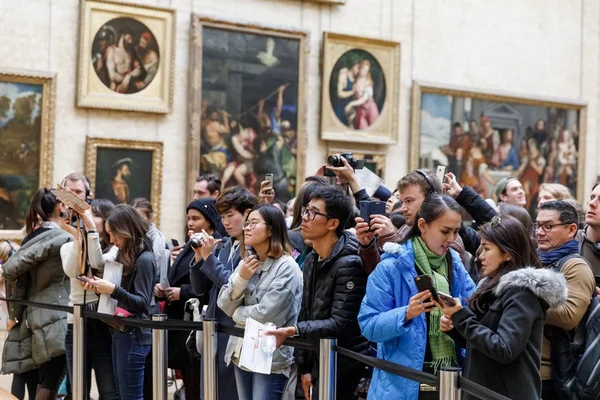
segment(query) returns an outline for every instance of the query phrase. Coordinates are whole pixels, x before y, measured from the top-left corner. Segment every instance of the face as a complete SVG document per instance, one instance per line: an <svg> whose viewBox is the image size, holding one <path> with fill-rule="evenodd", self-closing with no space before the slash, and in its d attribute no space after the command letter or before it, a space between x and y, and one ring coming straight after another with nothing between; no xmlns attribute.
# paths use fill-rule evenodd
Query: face
<svg viewBox="0 0 600 400"><path fill-rule="evenodd" d="M124 38L124 41L128 44L134 43L133 42L133 36L129 34L126 34Z"/></svg>
<svg viewBox="0 0 600 400"><path fill-rule="evenodd" d="M419 229L421 232L421 237L431 251L436 254L441 256L446 254L451 244L455 241L462 222L462 216L458 213L454 211L445 211L440 217L428 224L423 218L419 219L418 224Z"/></svg>
<svg viewBox="0 0 600 400"><path fill-rule="evenodd" d="M195 183L194 188L194 199L210 198L214 198L213 197L209 192L207 185L209 183L205 180L201 180L203 181L197 182Z"/></svg>
<svg viewBox="0 0 600 400"><path fill-rule="evenodd" d="M409 226L413 226L415 223L415 219L418 212L425 197L424 193L421 190L420 186L416 185L410 185L402 190L399 194L399 199L403 204L400 210L406 220L406 224Z"/></svg>
<svg viewBox="0 0 600 400"><path fill-rule="evenodd" d="M506 186L504 195L500 195L500 200L514 205L523 207L526 203L526 197L525 192L522 185L519 181L515 179L510 181Z"/></svg>
<svg viewBox="0 0 600 400"><path fill-rule="evenodd" d="M393 207L399 200L398 196L398 192L394 192L389 198L386 203L386 212L387 214L391 213Z"/></svg>
<svg viewBox="0 0 600 400"><path fill-rule="evenodd" d="M358 76L360 69L360 64L356 63L358 64L354 64L351 69L352 73L355 77Z"/></svg>
<svg viewBox="0 0 600 400"><path fill-rule="evenodd" d="M556 200L556 199L549 191L541 189L538 196L538 208L543 204L550 201Z"/></svg>
<svg viewBox="0 0 600 400"><path fill-rule="evenodd" d="M539 130L543 130L545 126L545 122L543 120L539 120L536 125L536 128Z"/></svg>
<svg viewBox="0 0 600 400"><path fill-rule="evenodd" d="M600 185L597 185L593 190L591 194L590 199L588 202L588 209L586 214L585 223L595 228L600 227Z"/></svg>
<svg viewBox="0 0 600 400"><path fill-rule="evenodd" d="M124 164L121 168L121 173L123 178L129 178L131 175L131 170L129 166L130 165Z"/></svg>
<svg viewBox="0 0 600 400"><path fill-rule="evenodd" d="M504 132L504 143L512 143L513 139L513 132L510 130L508 130Z"/></svg>
<svg viewBox="0 0 600 400"><path fill-rule="evenodd" d="M108 234L110 238L110 243L117 247L119 249L123 249L125 246L126 240L120 235L112 232L112 230L108 224L106 224L106 231Z"/></svg>
<svg viewBox="0 0 600 400"><path fill-rule="evenodd" d="M85 197L86 192L84 183L80 180L72 181L74 180L69 180L65 183L65 187L70 190L78 197L83 200L86 200L86 195Z"/></svg>
<svg viewBox="0 0 600 400"><path fill-rule="evenodd" d="M210 224L207 220L202 213L195 209L190 209L187 214L187 223L188 229L195 233L199 233L203 230L208 231L210 230Z"/></svg>
<svg viewBox="0 0 600 400"><path fill-rule="evenodd" d="M454 128L454 132L456 136L460 136L464 134L463 133L462 127L458 126Z"/></svg>
<svg viewBox="0 0 600 400"><path fill-rule="evenodd" d="M322 214L326 214L325 202L321 199L312 199L305 209L314 211L320 214L315 213L315 218L311 221L307 215L303 215L301 229L302 235L305 240L316 240L325 237L330 232L335 230L339 223L338 219L329 219Z"/></svg>
<svg viewBox="0 0 600 400"><path fill-rule="evenodd" d="M565 225L560 225L561 223L559 216L559 212L554 210L540 210L536 219L538 227L536 231L536 237L539 249L544 252L558 248L568 241L572 239L577 230L577 226L575 224ZM547 227L552 226L551 230L547 232L548 229L544 230L542 226Z"/></svg>
<svg viewBox="0 0 600 400"><path fill-rule="evenodd" d="M233 238L241 238L243 227L245 220L245 215L234 209L231 209L222 215L222 222L229 236Z"/></svg>
<svg viewBox="0 0 600 400"><path fill-rule="evenodd" d="M147 42L145 38L141 37L139 41L139 47L140 47L144 49L147 47Z"/></svg>
<svg viewBox="0 0 600 400"><path fill-rule="evenodd" d="M246 227L244 231L244 243L253 247L259 245L263 244L268 241L271 234L269 228L266 224L262 215L256 210L250 213L246 222Z"/></svg>
<svg viewBox="0 0 600 400"><path fill-rule="evenodd" d="M368 74L370 67L370 66L365 64L360 67L360 76L362 77L366 77Z"/></svg>
<svg viewBox="0 0 600 400"><path fill-rule="evenodd" d="M496 272L499 268L502 263L510 259L507 253L503 252L497 245L487 240L483 239L481 241L482 250L479 259L481 263L481 271L485 277L489 277L494 276Z"/></svg>

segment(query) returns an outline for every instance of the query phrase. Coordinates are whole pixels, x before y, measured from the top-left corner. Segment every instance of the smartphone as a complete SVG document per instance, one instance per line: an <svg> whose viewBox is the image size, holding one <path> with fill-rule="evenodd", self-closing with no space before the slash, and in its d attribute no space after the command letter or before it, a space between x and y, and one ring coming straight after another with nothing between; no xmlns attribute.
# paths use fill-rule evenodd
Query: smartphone
<svg viewBox="0 0 600 400"><path fill-rule="evenodd" d="M365 200L359 202L360 217L365 220L366 224L370 224L370 219L371 215L385 215L386 202L369 200Z"/></svg>
<svg viewBox="0 0 600 400"><path fill-rule="evenodd" d="M179 247L179 243L177 239L171 239L171 242L174 247Z"/></svg>
<svg viewBox="0 0 600 400"><path fill-rule="evenodd" d="M268 173L266 174L265 175L265 181L269 181L269 186L271 189L272 192L274 185L274 176L272 173Z"/></svg>
<svg viewBox="0 0 600 400"><path fill-rule="evenodd" d="M427 275L421 275L417 277L416 276L415 281L416 285L419 292L422 292L428 290L432 293L431 294L432 298L439 303L439 299L438 294L433 284L431 277Z"/></svg>
<svg viewBox="0 0 600 400"><path fill-rule="evenodd" d="M452 307L456 305L456 303L455 299L451 296L447 294L442 292L438 292L437 294L439 298L443 303L445 305Z"/></svg>
<svg viewBox="0 0 600 400"><path fill-rule="evenodd" d="M446 171L447 166L438 166L436 172L436 176L442 185L444 183L444 179Z"/></svg>
<svg viewBox="0 0 600 400"><path fill-rule="evenodd" d="M84 275L80 275L75 278L84 283L87 283L91 281L91 280L93 280L88 277Z"/></svg>
<svg viewBox="0 0 600 400"><path fill-rule="evenodd" d="M596 286L600 287L600 275L595 275L595 280Z"/></svg>
<svg viewBox="0 0 600 400"><path fill-rule="evenodd" d="M247 258L251 256L255 256L256 254L256 253L252 246L247 246L249 245L245 246L245 258Z"/></svg>

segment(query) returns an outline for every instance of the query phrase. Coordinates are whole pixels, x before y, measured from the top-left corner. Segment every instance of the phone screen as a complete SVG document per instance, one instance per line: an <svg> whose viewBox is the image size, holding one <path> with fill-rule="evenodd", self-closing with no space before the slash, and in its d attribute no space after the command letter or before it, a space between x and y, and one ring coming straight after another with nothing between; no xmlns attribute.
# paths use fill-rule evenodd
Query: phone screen
<svg viewBox="0 0 600 400"><path fill-rule="evenodd" d="M172 245L175 247L179 247L179 243L177 239L171 239Z"/></svg>

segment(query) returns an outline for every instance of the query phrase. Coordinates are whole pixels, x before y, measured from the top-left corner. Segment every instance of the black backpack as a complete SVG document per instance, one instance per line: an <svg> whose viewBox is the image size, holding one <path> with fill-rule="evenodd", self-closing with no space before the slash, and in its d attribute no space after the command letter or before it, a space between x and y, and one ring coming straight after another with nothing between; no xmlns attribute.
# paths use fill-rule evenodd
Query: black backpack
<svg viewBox="0 0 600 400"><path fill-rule="evenodd" d="M559 390L566 400L596 400L600 398L600 303L594 290L590 304L577 327L569 332L557 327L551 327L551 355L552 377L555 388ZM560 271L564 263L571 258L583 258L577 254L572 254L561 259L552 265L553 269Z"/></svg>

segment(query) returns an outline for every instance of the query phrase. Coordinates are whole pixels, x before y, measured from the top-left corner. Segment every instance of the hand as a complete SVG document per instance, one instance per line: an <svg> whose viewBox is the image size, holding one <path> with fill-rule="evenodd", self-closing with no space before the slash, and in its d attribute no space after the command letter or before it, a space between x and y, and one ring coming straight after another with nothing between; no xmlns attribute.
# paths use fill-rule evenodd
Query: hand
<svg viewBox="0 0 600 400"><path fill-rule="evenodd" d="M135 81L135 85L137 89L137 90L141 90L145 88L146 86L145 82L141 81L137 81L136 83Z"/></svg>
<svg viewBox="0 0 600 400"><path fill-rule="evenodd" d="M449 317L450 317L455 313L464 307L462 305L458 298L454 298L454 299L456 303L454 306L449 306L443 303L439 303L434 301L435 306L440 309L443 313L445 315Z"/></svg>
<svg viewBox="0 0 600 400"><path fill-rule="evenodd" d="M280 87L279 85L278 92L283 92L286 88L289 85L281 85Z"/></svg>
<svg viewBox="0 0 600 400"><path fill-rule="evenodd" d="M81 214L86 231L96 230L97 228L94 220L94 216L91 210L92 209L87 209Z"/></svg>
<svg viewBox="0 0 600 400"><path fill-rule="evenodd" d="M218 243L222 241L221 239L216 239L210 235L204 230L199 234L195 234L191 231L187 232L189 237L195 236L200 242L200 247L194 249L196 256L195 258L198 263L201 259L205 261L209 258L212 253L214 248Z"/></svg>
<svg viewBox="0 0 600 400"><path fill-rule="evenodd" d="M338 178L342 184L348 183L353 181L357 181L356 175L354 169L352 168L344 157L340 157L343 164L343 167L336 167L328 166L327 168L335 173Z"/></svg>
<svg viewBox="0 0 600 400"><path fill-rule="evenodd" d="M267 180L261 182L261 185L259 195L259 203L262 204L272 204L275 198L275 193L274 189L270 186L270 182Z"/></svg>
<svg viewBox="0 0 600 400"><path fill-rule="evenodd" d="M179 287L172 287L165 289L165 291L166 297L168 301L176 301L180 300L180 296L181 288Z"/></svg>
<svg viewBox="0 0 600 400"><path fill-rule="evenodd" d="M327 169L327 164L322 164L319 168L315 173L314 176L324 176L326 167Z"/></svg>
<svg viewBox="0 0 600 400"><path fill-rule="evenodd" d="M295 333L295 329L292 325L292 327L288 327L280 328L273 330L269 330L265 331L266 336L267 335L274 336L276 337L276 348L279 348L286 339L294 335Z"/></svg>
<svg viewBox="0 0 600 400"><path fill-rule="evenodd" d="M183 250L183 246L176 246L171 249L170 253L172 261L174 261L182 251Z"/></svg>
<svg viewBox="0 0 600 400"><path fill-rule="evenodd" d="M250 280L257 270L260 265L260 261L258 260L257 256L253 255L246 258L240 268L239 274L241 278L246 280Z"/></svg>
<svg viewBox="0 0 600 400"><path fill-rule="evenodd" d="M596 293L599 300L600 300L600 287L596 287Z"/></svg>
<svg viewBox="0 0 600 400"><path fill-rule="evenodd" d="M358 217L354 219L356 223L355 229L355 233L359 241L362 246L369 246L372 242L374 238L375 234L370 228L368 224L367 224L362 217Z"/></svg>
<svg viewBox="0 0 600 400"><path fill-rule="evenodd" d="M383 236L395 233L398 231L389 218L383 215L376 214L371 216L371 222L370 227L373 232L378 236Z"/></svg>
<svg viewBox="0 0 600 400"><path fill-rule="evenodd" d="M9 319L7 322L6 331L9 332L17 325L17 321L13 319Z"/></svg>
<svg viewBox="0 0 600 400"><path fill-rule="evenodd" d="M160 298L165 298L166 296L164 291L164 287L159 283L160 284L156 284L154 290L155 297Z"/></svg>
<svg viewBox="0 0 600 400"><path fill-rule="evenodd" d="M454 198L458 197L458 195L462 192L462 188L458 182L455 175L451 172L445 174L445 182L443 185L444 192Z"/></svg>
<svg viewBox="0 0 600 400"><path fill-rule="evenodd" d="M405 319L408 321L426 312L430 312L435 305L433 301L426 302L427 299L431 300L431 293L428 289L427 291L420 292L413 296L409 301L408 308L407 306Z"/></svg>
<svg viewBox="0 0 600 400"><path fill-rule="evenodd" d="M443 315L441 318L441 331L446 332L450 331L454 328L451 320L449 316Z"/></svg>
<svg viewBox="0 0 600 400"><path fill-rule="evenodd" d="M310 387L312 387L312 377L310 373L302 375L301 376L301 382L305 397L306 400L311 400L310 397Z"/></svg>
<svg viewBox="0 0 600 400"><path fill-rule="evenodd" d="M350 104L348 104L344 109L345 114L350 114L352 112L353 108L354 107Z"/></svg>
<svg viewBox="0 0 600 400"><path fill-rule="evenodd" d="M97 294L111 294L115 291L116 287L112 282L94 276L92 280L84 284L82 283L84 289L89 291L93 291Z"/></svg>

